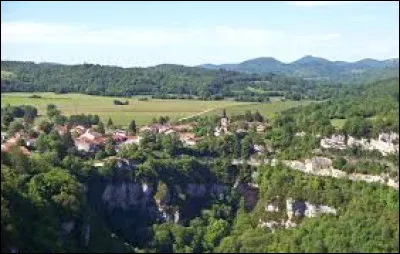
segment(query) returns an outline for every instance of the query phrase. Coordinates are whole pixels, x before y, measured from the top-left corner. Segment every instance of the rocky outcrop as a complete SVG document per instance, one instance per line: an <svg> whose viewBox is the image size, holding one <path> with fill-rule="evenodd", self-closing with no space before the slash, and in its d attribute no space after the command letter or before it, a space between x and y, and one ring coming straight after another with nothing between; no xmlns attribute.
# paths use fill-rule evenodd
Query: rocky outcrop
<svg viewBox="0 0 400 254"><path fill-rule="evenodd" d="M318 205L310 204L309 202L305 201L300 201L289 198L286 202L287 215L290 221L294 216L300 217L298 216L305 217L316 217L322 214L332 214L336 215L336 209L333 208L328 206L322 205Z"/></svg>
<svg viewBox="0 0 400 254"><path fill-rule="evenodd" d="M91 228L89 223L86 227L85 232L84 238L85 242L85 246L88 246L90 238L90 230Z"/></svg>
<svg viewBox="0 0 400 254"><path fill-rule="evenodd" d="M276 220L272 220L264 221L261 219L259 219L258 227L267 228L274 232L276 228L287 228L285 229L296 227L297 223L293 222L294 217L309 217L311 218L320 216L322 214L331 214L336 215L337 213L336 209L325 205L315 205L310 203L306 201L296 200L290 198L286 200L286 206L287 220L282 218L280 221ZM279 207L270 203L265 206L265 211L268 213L275 212L279 212Z"/></svg>
<svg viewBox="0 0 400 254"><path fill-rule="evenodd" d="M328 176L338 178L344 178L355 181L364 181L369 183L376 182L387 185L388 186L397 189L399 188L399 183L397 179L392 179L386 174L377 175L357 174L356 173L348 174L346 172L336 169L332 168L332 162L329 158L321 157L313 157L310 161L310 159L305 160L305 162L297 161L283 161L284 164L294 169L305 173L310 174L321 176Z"/></svg>
<svg viewBox="0 0 400 254"><path fill-rule="evenodd" d="M349 135L346 143L346 136L342 135L333 135L330 137L325 137L320 140L321 147L325 148L342 149L340 150L346 149L350 147L358 146L366 150L376 150L380 152L385 156L389 154L395 153L399 153L399 134L392 132L390 133L380 133L377 139L371 139L369 140L365 138L358 139Z"/></svg>
<svg viewBox="0 0 400 254"><path fill-rule="evenodd" d="M75 227L75 222L73 221L70 221L62 223L62 225L63 233L67 235L71 233L71 232Z"/></svg>
<svg viewBox="0 0 400 254"><path fill-rule="evenodd" d="M347 176L346 172L344 172L340 170L334 169L332 166L332 162L329 158L321 157L314 157L311 159L306 159L305 162L297 161L283 161L284 164L296 170L301 171L305 173L321 176L331 176L337 178L342 178Z"/></svg>
<svg viewBox="0 0 400 254"><path fill-rule="evenodd" d="M139 183L131 182L124 182L117 184L108 184L103 192L102 197L103 202L107 204L111 209L115 207L120 207L126 209L128 206L140 204L143 194L142 187Z"/></svg>

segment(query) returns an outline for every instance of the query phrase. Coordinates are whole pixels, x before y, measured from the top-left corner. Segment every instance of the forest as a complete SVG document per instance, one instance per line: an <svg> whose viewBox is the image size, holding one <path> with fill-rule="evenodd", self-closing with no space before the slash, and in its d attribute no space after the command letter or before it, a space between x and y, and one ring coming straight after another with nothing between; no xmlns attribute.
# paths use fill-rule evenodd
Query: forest
<svg viewBox="0 0 400 254"><path fill-rule="evenodd" d="M216 100L226 98L234 98L239 101L245 101L268 102L269 97L278 96L296 100L304 99L321 100L329 98L341 85L334 85L330 83L314 81L307 81L303 79L274 74L248 74L222 70L208 70L204 68L165 64L147 68L125 68L88 64L78 65L38 64L31 62L1 61L1 71L8 74L1 76L1 92L31 92L82 93L91 95L120 96L128 97L136 95L152 95L156 98L170 99L177 98L211 100Z"/></svg>

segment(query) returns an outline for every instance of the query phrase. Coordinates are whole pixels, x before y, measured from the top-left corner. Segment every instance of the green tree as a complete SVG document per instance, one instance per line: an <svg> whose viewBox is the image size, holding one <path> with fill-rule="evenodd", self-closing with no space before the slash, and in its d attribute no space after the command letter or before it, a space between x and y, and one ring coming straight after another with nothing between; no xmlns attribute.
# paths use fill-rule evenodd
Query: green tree
<svg viewBox="0 0 400 254"><path fill-rule="evenodd" d="M99 121L98 123L97 130L99 133L104 134L105 134L105 130L104 125L102 121Z"/></svg>
<svg viewBox="0 0 400 254"><path fill-rule="evenodd" d="M128 130L133 133L136 133L136 123L134 119L130 122Z"/></svg>
<svg viewBox="0 0 400 254"><path fill-rule="evenodd" d="M112 128L114 124L113 123L112 119L110 118L109 117L107 124L107 128Z"/></svg>
<svg viewBox="0 0 400 254"><path fill-rule="evenodd" d="M48 104L47 107L47 115L49 119L49 120L53 120L54 119L58 116L60 115L60 111L57 109L56 105L52 104Z"/></svg>
<svg viewBox="0 0 400 254"><path fill-rule="evenodd" d="M17 132L24 129L24 127L21 121L20 120L16 120L12 122L11 122L8 129L9 135L13 135Z"/></svg>

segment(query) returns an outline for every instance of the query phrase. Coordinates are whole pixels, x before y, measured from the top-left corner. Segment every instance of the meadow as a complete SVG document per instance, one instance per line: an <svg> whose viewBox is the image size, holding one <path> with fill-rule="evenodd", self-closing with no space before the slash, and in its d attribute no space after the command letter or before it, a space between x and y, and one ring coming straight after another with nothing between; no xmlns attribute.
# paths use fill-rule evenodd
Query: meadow
<svg viewBox="0 0 400 254"><path fill-rule="evenodd" d="M288 101L274 101L268 104L264 103L240 102L226 100L220 101L177 100L150 99L147 101L139 101L139 97L129 98L108 97L79 94L30 93L2 93L1 98L1 104L3 108L6 104L15 105L32 105L38 108L40 116L36 121L40 121L46 111L47 104L55 104L61 111L63 115L82 114L97 114L105 124L110 117L116 125L127 126L133 118L139 126L150 123L154 117L164 116L168 115L172 121L191 116L204 114L208 115L215 114L220 114L224 108L229 115L243 113L247 110L259 110L260 113L268 117L272 117L276 113L294 106L300 105L300 102ZM116 99L122 101L129 100L129 105L114 105L112 101ZM34 94L42 98L28 98ZM310 103L304 100L301 104Z"/></svg>

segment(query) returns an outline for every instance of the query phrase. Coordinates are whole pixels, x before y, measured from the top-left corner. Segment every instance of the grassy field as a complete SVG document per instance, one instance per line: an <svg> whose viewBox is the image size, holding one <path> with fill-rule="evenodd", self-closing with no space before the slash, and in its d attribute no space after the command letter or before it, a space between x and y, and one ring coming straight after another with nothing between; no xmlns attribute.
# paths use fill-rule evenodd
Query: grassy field
<svg viewBox="0 0 400 254"><path fill-rule="evenodd" d="M337 129L341 129L346 121L346 119L331 119L331 122L332 126L336 128Z"/></svg>
<svg viewBox="0 0 400 254"><path fill-rule="evenodd" d="M46 106L51 103L56 105L64 115L79 114L97 114L105 123L110 116L114 124L126 126L134 118L138 125L148 124L154 117L158 117L164 115L168 115L173 121L181 118L200 113L204 111L233 106L236 105L248 105L249 103L229 101L206 101L184 100L167 100L149 99L149 101L138 101L138 98L126 99L127 98L110 97L94 96L77 94L33 93L43 98L28 98L33 94L29 93L3 93L1 96L1 105L3 106L8 103L11 105L21 105L25 104L37 107L40 115L46 114ZM115 98L124 101L129 100L129 105L121 105L117 106L112 103Z"/></svg>
<svg viewBox="0 0 400 254"><path fill-rule="evenodd" d="M347 119L331 119L331 122L332 126L336 128L337 129L341 129L345 123ZM376 117L371 117L366 119L372 120L376 119L374 118Z"/></svg>
<svg viewBox="0 0 400 254"><path fill-rule="evenodd" d="M274 101L271 103L253 103L245 105L233 105L225 108L228 115L236 114L235 115L243 113L248 110L250 110L254 113L257 110L263 115L269 118L274 117L275 113L278 113L284 110L301 105L305 105L311 103L311 101L303 101L299 102L295 101ZM220 114L222 113L222 109L216 109L209 112L204 115Z"/></svg>
<svg viewBox="0 0 400 254"><path fill-rule="evenodd" d="M259 110L261 114L271 117L276 112L298 105L298 102L288 101L281 102L279 101L268 104L227 101L208 101L186 100L169 100L149 99L149 101L140 101L136 98L127 99L125 98L96 96L78 94L35 93L43 98L29 98L33 93L2 93L1 98L1 106L8 104L13 105L32 105L38 108L40 115L45 115L47 104L55 104L61 111L63 115L80 114L97 114L105 124L109 117L113 120L114 124L118 125L127 126L132 119L135 119L138 125L142 125L151 122L152 118L164 115L168 115L172 120L176 120L204 112L208 115L219 113L225 108L228 114L236 114L250 110L254 111ZM124 101L129 100L129 105L121 105L117 106L112 103L115 98Z"/></svg>

